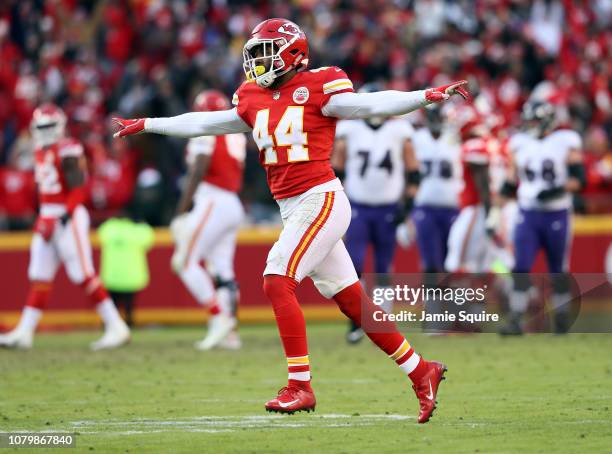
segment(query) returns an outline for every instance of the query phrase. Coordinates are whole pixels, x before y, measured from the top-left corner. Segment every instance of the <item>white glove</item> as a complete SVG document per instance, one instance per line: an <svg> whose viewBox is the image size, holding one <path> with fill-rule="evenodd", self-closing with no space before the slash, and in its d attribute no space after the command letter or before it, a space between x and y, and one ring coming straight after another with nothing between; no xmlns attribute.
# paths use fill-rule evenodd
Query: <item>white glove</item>
<svg viewBox="0 0 612 454"><path fill-rule="evenodd" d="M397 226L396 232L396 241L402 248L407 249L414 243L416 236L415 228L412 221L408 220Z"/></svg>

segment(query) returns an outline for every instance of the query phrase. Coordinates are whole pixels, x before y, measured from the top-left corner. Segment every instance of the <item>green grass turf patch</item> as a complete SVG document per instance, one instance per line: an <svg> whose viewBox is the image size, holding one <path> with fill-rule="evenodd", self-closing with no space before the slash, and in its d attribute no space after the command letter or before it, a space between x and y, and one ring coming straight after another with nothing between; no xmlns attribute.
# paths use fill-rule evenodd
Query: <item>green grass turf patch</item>
<svg viewBox="0 0 612 454"><path fill-rule="evenodd" d="M247 326L241 330L244 346L240 352L197 352L191 345L203 335L203 330L179 328L135 331L131 345L116 351L89 353L88 344L98 333L42 334L37 337L34 350L27 352L0 350L0 431L64 431L77 433L77 452L425 452L469 453L560 452L610 452L612 448L612 336L576 334L566 336L538 335L503 340L495 335L432 337L412 333L408 338L425 357L444 361L450 369L439 391L439 407L428 425L416 425L417 403L408 380L393 363L366 340L357 347L344 344L344 324L310 324L309 333L313 383L318 402L316 413L288 416L267 414L262 406L286 381L286 368L275 326Z"/></svg>

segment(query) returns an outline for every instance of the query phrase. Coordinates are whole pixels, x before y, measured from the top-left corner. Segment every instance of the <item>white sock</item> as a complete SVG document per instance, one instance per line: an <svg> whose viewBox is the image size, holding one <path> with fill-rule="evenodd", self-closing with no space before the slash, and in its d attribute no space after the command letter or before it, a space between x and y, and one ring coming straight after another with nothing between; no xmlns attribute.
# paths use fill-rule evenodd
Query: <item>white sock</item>
<svg viewBox="0 0 612 454"><path fill-rule="evenodd" d="M527 309L530 297L530 293L526 291L512 291L511 295L510 293L509 305L512 312L525 313Z"/></svg>
<svg viewBox="0 0 612 454"><path fill-rule="evenodd" d="M406 361L399 365L400 369L402 369L407 375L414 371L418 365L421 359L421 358L417 353L413 353Z"/></svg>
<svg viewBox="0 0 612 454"><path fill-rule="evenodd" d="M216 300L220 310L224 314L231 315L231 301L232 295L230 290L225 287L221 287L216 290Z"/></svg>
<svg viewBox="0 0 612 454"><path fill-rule="evenodd" d="M102 319L106 327L112 326L117 323L122 324L124 323L116 307L110 299L111 298L107 298L96 306L96 310Z"/></svg>
<svg viewBox="0 0 612 454"><path fill-rule="evenodd" d="M570 293L563 293L561 294L557 293L553 293L551 297L552 302L552 306L555 311L563 312L567 312L570 307L570 302L572 301L572 297Z"/></svg>
<svg viewBox="0 0 612 454"><path fill-rule="evenodd" d="M35 331L42 315L42 311L37 308L29 306L25 306L22 311L22 314L19 322L15 330L21 331L33 334Z"/></svg>
<svg viewBox="0 0 612 454"><path fill-rule="evenodd" d="M206 305L215 298L215 290L211 279L208 273L200 265L192 264L183 269L179 274L180 278L189 291L199 304Z"/></svg>

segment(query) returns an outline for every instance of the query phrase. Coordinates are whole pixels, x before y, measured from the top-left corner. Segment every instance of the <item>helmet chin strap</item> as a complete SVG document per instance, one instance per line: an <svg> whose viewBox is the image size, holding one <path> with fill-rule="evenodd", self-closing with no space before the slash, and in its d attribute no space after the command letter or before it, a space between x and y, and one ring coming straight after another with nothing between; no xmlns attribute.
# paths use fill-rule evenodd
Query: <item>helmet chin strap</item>
<svg viewBox="0 0 612 454"><path fill-rule="evenodd" d="M257 85L263 88L269 88L277 78L285 74L290 71L294 67L290 66L290 67L283 71L275 74L273 67L267 73L263 73L255 78ZM257 65L255 71L259 73L261 67L265 72L265 67L262 65Z"/></svg>
<svg viewBox="0 0 612 454"><path fill-rule="evenodd" d="M274 82L276 78L276 73L275 75L273 71L269 71L269 72L262 75L256 77L255 81L257 85L264 88L268 88Z"/></svg>

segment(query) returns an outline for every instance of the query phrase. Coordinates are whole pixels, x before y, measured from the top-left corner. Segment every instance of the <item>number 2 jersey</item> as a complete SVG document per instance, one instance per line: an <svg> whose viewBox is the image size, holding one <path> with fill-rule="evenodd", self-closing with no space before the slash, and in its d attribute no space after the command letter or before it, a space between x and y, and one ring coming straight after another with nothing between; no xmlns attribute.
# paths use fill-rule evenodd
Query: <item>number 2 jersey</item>
<svg viewBox="0 0 612 454"><path fill-rule="evenodd" d="M568 180L567 161L571 149L581 149L582 143L579 134L572 130L562 129L553 132L540 139L534 137L525 133L517 133L511 137L508 146L517 170L519 181L519 185L517 195L519 206L524 209L549 210L558 210L570 208L572 204L571 195L567 193L558 198L544 202L538 200L538 195L542 190L565 186Z"/></svg>
<svg viewBox="0 0 612 454"><path fill-rule="evenodd" d="M381 205L397 203L401 197L405 185L404 178L405 167L403 154L405 141L411 139L414 130L406 119L395 118L386 121L378 128L371 127L365 120L343 120L337 123L336 137L346 140L346 156L345 171L346 177L344 184L347 195L351 201L368 205Z"/></svg>
<svg viewBox="0 0 612 454"><path fill-rule="evenodd" d="M84 153L82 144L76 140L71 138L65 138L52 145L47 147L38 147L34 152L35 168L35 176L41 209L41 215L46 216L60 216L64 213L68 195L70 191L66 183L62 164L62 160L67 157L84 158Z"/></svg>
<svg viewBox="0 0 612 454"><path fill-rule="evenodd" d="M334 94L353 91L353 86L344 71L335 67L324 67L307 71L299 72L290 80L278 88L270 89L259 87L255 82L245 81L234 94L232 102L236 107L239 115L252 129L253 138L259 149L260 162L266 170L268 183L273 196L276 200L297 196L318 185L332 181L336 178L330 163L330 158L334 141L337 119L323 115L322 109Z"/></svg>

